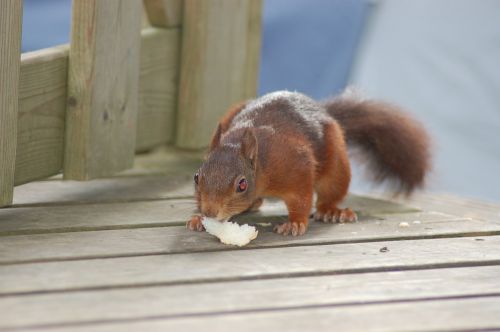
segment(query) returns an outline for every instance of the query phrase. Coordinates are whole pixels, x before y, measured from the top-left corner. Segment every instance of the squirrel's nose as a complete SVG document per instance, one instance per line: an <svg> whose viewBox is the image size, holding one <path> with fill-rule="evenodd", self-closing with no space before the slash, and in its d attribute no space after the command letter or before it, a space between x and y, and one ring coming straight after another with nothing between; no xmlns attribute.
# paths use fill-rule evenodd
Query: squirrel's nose
<svg viewBox="0 0 500 332"><path fill-rule="evenodd" d="M218 214L218 209L217 209L214 207L208 207L202 211L204 215L210 218L215 218Z"/></svg>

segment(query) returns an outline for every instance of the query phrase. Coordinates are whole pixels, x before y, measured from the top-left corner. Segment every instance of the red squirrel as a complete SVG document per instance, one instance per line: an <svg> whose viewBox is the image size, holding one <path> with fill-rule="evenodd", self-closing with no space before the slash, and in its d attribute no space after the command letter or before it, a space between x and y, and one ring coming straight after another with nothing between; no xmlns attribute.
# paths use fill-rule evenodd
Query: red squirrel
<svg viewBox="0 0 500 332"><path fill-rule="evenodd" d="M357 214L349 208L341 209L337 206L347 195L351 177L347 147L356 147L368 162L374 181L381 182L387 180L392 183L396 193L410 194L423 185L430 166L430 151L428 135L421 125L394 105L376 100L363 100L348 92L325 102L318 102L298 92L278 91L236 105L221 119L209 145L209 151L200 169L194 176L196 203L201 214L221 221L246 211L259 209L264 197L277 197L284 201L288 210L288 221L276 226L274 230L279 234L298 236L306 232L313 203L313 192L317 193L315 220L326 222L348 222L357 220ZM202 216L196 214L187 223L188 229L203 231Z"/></svg>

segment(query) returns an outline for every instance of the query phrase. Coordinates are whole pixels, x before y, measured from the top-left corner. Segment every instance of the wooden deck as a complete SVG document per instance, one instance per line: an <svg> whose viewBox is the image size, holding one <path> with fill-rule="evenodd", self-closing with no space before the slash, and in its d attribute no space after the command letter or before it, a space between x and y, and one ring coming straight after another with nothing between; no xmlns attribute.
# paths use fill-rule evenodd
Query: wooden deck
<svg viewBox="0 0 500 332"><path fill-rule="evenodd" d="M361 217L358 223L327 225L314 222L305 236L295 238L279 236L271 232L272 224L285 219L286 211L280 202L267 202L260 213L240 217L249 222L258 223L259 237L248 246L241 249L223 245L210 235L188 231L183 225L194 209L191 178L200 161L196 155L162 151L137 158L135 168L111 179L82 182L63 182L58 177L17 187L12 208L0 209L0 331L21 330L144 331L439 331L500 330L500 206L443 196L422 195L409 202L392 202L374 198L350 196L346 204L357 210ZM407 222L410 227L400 227L401 222Z"/></svg>

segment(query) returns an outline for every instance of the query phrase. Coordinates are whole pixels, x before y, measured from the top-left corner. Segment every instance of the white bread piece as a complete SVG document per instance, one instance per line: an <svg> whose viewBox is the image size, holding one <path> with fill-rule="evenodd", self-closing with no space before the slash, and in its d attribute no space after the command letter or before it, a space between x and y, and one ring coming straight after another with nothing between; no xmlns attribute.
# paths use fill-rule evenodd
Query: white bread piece
<svg viewBox="0 0 500 332"><path fill-rule="evenodd" d="M219 238L222 243L226 244L239 246L239 247L247 245L250 241L255 239L259 233L254 226L246 225L241 225L227 221L219 221L215 219L211 218L203 217L202 223L208 233L215 236Z"/></svg>

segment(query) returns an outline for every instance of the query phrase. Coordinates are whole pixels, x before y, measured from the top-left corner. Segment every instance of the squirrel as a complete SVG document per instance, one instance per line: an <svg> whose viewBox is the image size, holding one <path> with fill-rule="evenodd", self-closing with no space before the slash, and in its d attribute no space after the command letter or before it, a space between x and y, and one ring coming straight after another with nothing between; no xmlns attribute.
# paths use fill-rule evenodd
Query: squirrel
<svg viewBox="0 0 500 332"><path fill-rule="evenodd" d="M397 194L409 195L416 189L423 186L430 167L430 139L423 126L395 105L377 100L364 100L347 90L339 96L323 102L318 102L300 93L285 91L277 91L233 106L221 119L212 137L204 162L194 176L196 204L201 214L222 221L246 211L257 210L263 202L263 197L276 197L283 200L288 210L288 221L274 227L277 234L298 236L306 232L313 203L313 193L317 193L315 220L327 223L357 221L357 214L349 208L340 209L338 205L347 195L351 177L350 164L347 147L354 147L367 162L375 182L383 182L387 180ZM187 222L188 229L203 231L202 215L195 215Z"/></svg>

